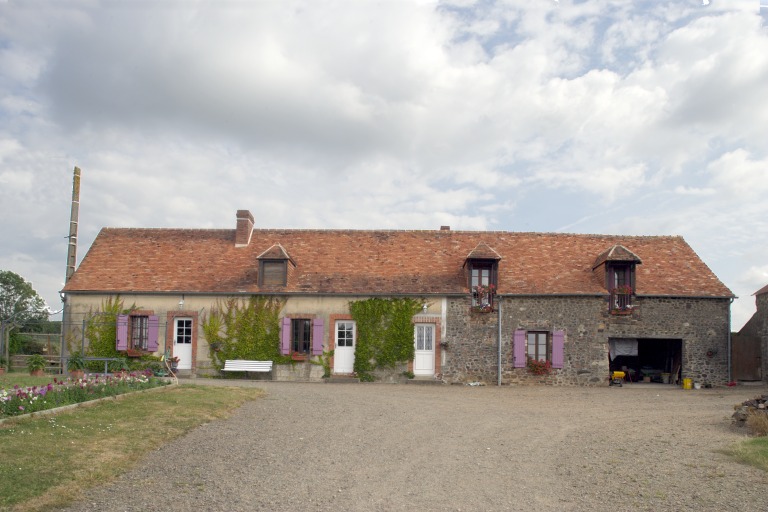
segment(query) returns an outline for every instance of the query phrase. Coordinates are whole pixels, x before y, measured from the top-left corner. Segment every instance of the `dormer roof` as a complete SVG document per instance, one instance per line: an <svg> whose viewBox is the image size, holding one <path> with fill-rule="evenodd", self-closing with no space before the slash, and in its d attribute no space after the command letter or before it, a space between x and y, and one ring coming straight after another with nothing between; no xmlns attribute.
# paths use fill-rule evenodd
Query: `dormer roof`
<svg viewBox="0 0 768 512"><path fill-rule="evenodd" d="M289 260L295 268L296 264L294 260L293 260L285 249L280 243L276 243L256 257L259 260Z"/></svg>
<svg viewBox="0 0 768 512"><path fill-rule="evenodd" d="M642 263L641 259L634 253L622 245L616 244L606 250L597 256L592 268L594 269L606 262L622 262L640 264Z"/></svg>
<svg viewBox="0 0 768 512"><path fill-rule="evenodd" d="M485 242L479 242L475 247L468 255L466 259L469 260L495 260L497 261L503 259L500 255Z"/></svg>

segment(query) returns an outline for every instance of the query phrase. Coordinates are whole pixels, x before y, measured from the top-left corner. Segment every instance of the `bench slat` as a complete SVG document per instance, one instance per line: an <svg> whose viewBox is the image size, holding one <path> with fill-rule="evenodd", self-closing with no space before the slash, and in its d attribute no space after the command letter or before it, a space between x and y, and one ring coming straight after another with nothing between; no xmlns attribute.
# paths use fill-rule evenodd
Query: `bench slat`
<svg viewBox="0 0 768 512"><path fill-rule="evenodd" d="M261 361L239 360L226 360L223 371L239 371L262 372L268 372L272 370L273 362L271 361Z"/></svg>

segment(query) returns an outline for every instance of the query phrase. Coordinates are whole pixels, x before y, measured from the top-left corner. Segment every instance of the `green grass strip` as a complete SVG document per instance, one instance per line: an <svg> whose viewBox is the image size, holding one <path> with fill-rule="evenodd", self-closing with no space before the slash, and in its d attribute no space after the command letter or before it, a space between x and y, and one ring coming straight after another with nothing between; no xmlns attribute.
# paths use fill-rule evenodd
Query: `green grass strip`
<svg viewBox="0 0 768 512"><path fill-rule="evenodd" d="M258 398L264 393L259 389L192 386L187 385L167 389L163 392L129 394L119 401L108 400L92 407L72 409L52 416L10 421L0 426L0 444L2 451L0 458L0 510L30 511L47 510L63 507L80 497L83 489L111 480L134 465L148 452L182 435L201 424L226 417L244 402Z"/></svg>
<svg viewBox="0 0 768 512"><path fill-rule="evenodd" d="M728 451L729 454L739 461L768 472L768 437L759 437L744 441L739 443Z"/></svg>

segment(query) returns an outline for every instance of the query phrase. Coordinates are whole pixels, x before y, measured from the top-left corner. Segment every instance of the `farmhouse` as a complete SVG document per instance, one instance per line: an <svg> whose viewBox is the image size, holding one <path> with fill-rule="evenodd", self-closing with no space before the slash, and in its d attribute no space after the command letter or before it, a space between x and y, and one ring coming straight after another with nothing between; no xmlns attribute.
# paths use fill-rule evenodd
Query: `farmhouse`
<svg viewBox="0 0 768 512"><path fill-rule="evenodd" d="M731 293L680 236L621 236L490 231L420 230L336 230L254 229L254 218L248 210L238 210L235 229L103 229L63 291L73 338L79 321L89 318L107 301L118 299L135 306L117 319L117 347L157 355L167 351L180 359L179 370L194 376L215 372L216 345L207 339L202 325L212 312L232 299L273 298L279 300L279 352L302 362L327 358L326 366L333 376L354 373L359 335L351 310L354 303L371 299L410 298L419 306L412 317L413 356L392 369L389 377L403 373L450 383L483 382L491 384L536 383L607 386L610 371L623 370L632 381L675 382L687 377L703 383L724 384L729 378L728 355Z"/></svg>

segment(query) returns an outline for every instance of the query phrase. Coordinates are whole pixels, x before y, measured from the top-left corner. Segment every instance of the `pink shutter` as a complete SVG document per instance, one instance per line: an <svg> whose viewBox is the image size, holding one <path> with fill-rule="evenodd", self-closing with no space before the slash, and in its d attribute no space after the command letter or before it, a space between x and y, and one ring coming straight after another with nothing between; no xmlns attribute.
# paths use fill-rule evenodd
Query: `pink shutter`
<svg viewBox="0 0 768 512"><path fill-rule="evenodd" d="M522 368L526 366L526 331L522 330L515 330L513 339L514 343L514 347L513 351L514 355L514 368Z"/></svg>
<svg viewBox="0 0 768 512"><path fill-rule="evenodd" d="M281 322L280 343L280 353L283 355L288 355L290 351L291 319L288 317L283 317Z"/></svg>
<svg viewBox="0 0 768 512"><path fill-rule="evenodd" d="M564 362L564 331L561 330L553 332L552 345L552 368L562 369Z"/></svg>
<svg viewBox="0 0 768 512"><path fill-rule="evenodd" d="M120 351L124 351L128 349L128 315L118 315L116 325L116 350Z"/></svg>
<svg viewBox="0 0 768 512"><path fill-rule="evenodd" d="M147 351L154 352L158 350L159 319L158 316L153 315L148 317Z"/></svg>
<svg viewBox="0 0 768 512"><path fill-rule="evenodd" d="M312 336L312 355L318 355L322 354L323 348L324 322L323 318L315 318L312 323L313 327Z"/></svg>

